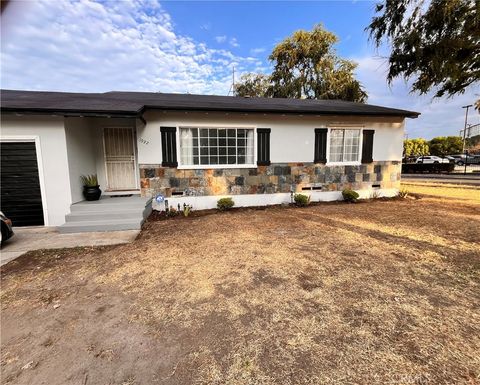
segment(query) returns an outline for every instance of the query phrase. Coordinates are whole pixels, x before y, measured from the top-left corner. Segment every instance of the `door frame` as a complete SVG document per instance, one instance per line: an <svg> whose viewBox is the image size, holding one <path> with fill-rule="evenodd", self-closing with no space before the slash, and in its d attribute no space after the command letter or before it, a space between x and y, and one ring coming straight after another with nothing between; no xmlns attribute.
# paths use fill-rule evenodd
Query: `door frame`
<svg viewBox="0 0 480 385"><path fill-rule="evenodd" d="M44 226L49 226L48 209L47 204L45 182L40 140L40 136L36 135L8 135L0 137L0 142L34 142L36 151L37 165L39 177L39 181L43 213L44 221Z"/></svg>
<svg viewBox="0 0 480 385"><path fill-rule="evenodd" d="M103 160L103 164L105 173L105 177L107 186L105 193L114 192L119 192L140 191L140 181L138 169L138 158L136 142L136 128L133 126L104 126L102 129L102 134ZM109 188L109 179L107 163L107 158L105 140L105 130L111 128L130 129L132 133L132 141L134 161L134 165L135 188L132 190L113 190Z"/></svg>

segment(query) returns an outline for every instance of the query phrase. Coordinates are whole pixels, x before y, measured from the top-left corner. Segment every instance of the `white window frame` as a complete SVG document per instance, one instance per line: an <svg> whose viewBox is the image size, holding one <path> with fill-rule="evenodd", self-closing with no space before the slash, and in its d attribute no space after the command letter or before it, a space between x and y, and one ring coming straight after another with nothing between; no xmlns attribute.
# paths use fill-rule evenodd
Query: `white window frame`
<svg viewBox="0 0 480 385"><path fill-rule="evenodd" d="M177 169L228 169L251 168L257 168L257 147L256 143L257 131L257 126L247 126L228 124L217 125L213 124L212 125L204 124L183 124L176 126L176 136L177 156L177 160L178 164ZM253 130L253 163L249 164L234 164L212 165L183 165L181 157L181 142L180 131L182 128L215 129L229 129L229 128Z"/></svg>
<svg viewBox="0 0 480 385"><path fill-rule="evenodd" d="M36 150L37 164L39 177L39 181L41 196L43 212L44 222L44 226L49 226L48 210L46 194L45 181L43 161L42 153L41 149L40 136L32 135L24 135L12 136L3 136L0 138L0 142L34 142Z"/></svg>
<svg viewBox="0 0 480 385"><path fill-rule="evenodd" d="M326 128L328 129L327 136L327 147L326 151L327 155L327 161L326 165L332 165L330 166L341 165L361 165L361 160L363 144L363 131L366 127L363 125L333 125ZM359 143L359 148L358 159L355 161L348 161L336 162L330 161L330 151L331 131L334 130L349 130L347 129L354 130L359 130L360 134Z"/></svg>

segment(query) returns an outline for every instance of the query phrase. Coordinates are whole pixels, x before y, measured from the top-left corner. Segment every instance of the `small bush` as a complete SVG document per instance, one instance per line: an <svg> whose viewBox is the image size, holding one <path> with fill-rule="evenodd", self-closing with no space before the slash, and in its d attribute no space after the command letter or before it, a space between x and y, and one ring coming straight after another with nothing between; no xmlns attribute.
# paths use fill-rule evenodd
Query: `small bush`
<svg viewBox="0 0 480 385"><path fill-rule="evenodd" d="M232 198L230 197L225 197L227 198L222 198L217 201L217 208L221 211L225 211L230 209L234 206L234 202Z"/></svg>
<svg viewBox="0 0 480 385"><path fill-rule="evenodd" d="M376 190L373 190L371 194L370 195L370 199L378 199L382 196L381 195L380 191Z"/></svg>
<svg viewBox="0 0 480 385"><path fill-rule="evenodd" d="M82 182L83 186L88 187L94 187L98 186L98 179L96 174L93 174L89 175L81 175L80 178Z"/></svg>
<svg viewBox="0 0 480 385"><path fill-rule="evenodd" d="M359 197L359 194L353 190L349 189L344 189L342 192L343 199L347 202L352 203L356 203Z"/></svg>
<svg viewBox="0 0 480 385"><path fill-rule="evenodd" d="M405 188L403 188L399 191L398 196L398 197L403 198L404 198L404 199L408 197L409 193L409 191Z"/></svg>
<svg viewBox="0 0 480 385"><path fill-rule="evenodd" d="M166 212L166 216L169 217L175 217L179 215L180 214L179 210L178 210L172 206L170 206L168 210Z"/></svg>
<svg viewBox="0 0 480 385"><path fill-rule="evenodd" d="M294 197L294 201L297 206L302 207L308 206L308 205L310 202L310 197L306 195L302 194L295 194Z"/></svg>
<svg viewBox="0 0 480 385"><path fill-rule="evenodd" d="M193 206L184 203L183 208L183 213L184 217L188 217L193 211Z"/></svg>

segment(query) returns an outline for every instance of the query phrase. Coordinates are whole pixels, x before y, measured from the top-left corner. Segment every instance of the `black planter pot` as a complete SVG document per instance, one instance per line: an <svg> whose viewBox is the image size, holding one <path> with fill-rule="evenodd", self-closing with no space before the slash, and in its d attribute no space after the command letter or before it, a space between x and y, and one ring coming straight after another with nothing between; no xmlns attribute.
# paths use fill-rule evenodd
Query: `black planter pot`
<svg viewBox="0 0 480 385"><path fill-rule="evenodd" d="M96 186L84 186L83 193L84 196L87 201L92 201L99 200L102 192L98 185Z"/></svg>

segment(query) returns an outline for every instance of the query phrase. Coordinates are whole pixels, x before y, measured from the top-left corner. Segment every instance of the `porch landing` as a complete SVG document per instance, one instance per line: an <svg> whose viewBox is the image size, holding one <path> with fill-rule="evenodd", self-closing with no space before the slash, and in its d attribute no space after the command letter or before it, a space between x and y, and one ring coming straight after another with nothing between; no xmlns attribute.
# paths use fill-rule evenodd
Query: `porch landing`
<svg viewBox="0 0 480 385"><path fill-rule="evenodd" d="M96 201L83 201L71 205L70 213L65 216L66 223L58 228L60 233L70 233L100 231L131 230L139 230L145 220L150 214L152 210L152 199L142 197L138 195L127 196L129 197L113 196L102 196L100 200Z"/></svg>

